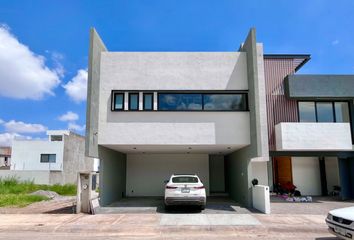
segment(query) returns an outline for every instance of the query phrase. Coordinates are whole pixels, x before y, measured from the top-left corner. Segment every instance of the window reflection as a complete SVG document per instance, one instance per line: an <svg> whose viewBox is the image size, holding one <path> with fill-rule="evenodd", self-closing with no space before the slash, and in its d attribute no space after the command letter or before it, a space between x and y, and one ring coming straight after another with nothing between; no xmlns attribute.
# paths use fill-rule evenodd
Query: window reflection
<svg viewBox="0 0 354 240"><path fill-rule="evenodd" d="M139 104L139 95L136 93L130 93L129 96L129 110L138 110Z"/></svg>
<svg viewBox="0 0 354 240"><path fill-rule="evenodd" d="M158 95L158 109L161 110L202 110L202 94L176 94L162 93Z"/></svg>
<svg viewBox="0 0 354 240"><path fill-rule="evenodd" d="M333 110L333 106L331 102L317 102L317 121L320 122L334 122Z"/></svg>
<svg viewBox="0 0 354 240"><path fill-rule="evenodd" d="M348 103L346 102L335 102L335 112L336 122L350 122L349 111Z"/></svg>
<svg viewBox="0 0 354 240"><path fill-rule="evenodd" d="M316 122L316 118L315 103L313 102L299 102L299 116L300 122Z"/></svg>
<svg viewBox="0 0 354 240"><path fill-rule="evenodd" d="M146 110L153 110L153 94L151 93L144 93L143 98L144 96L143 103L143 109Z"/></svg>
<svg viewBox="0 0 354 240"><path fill-rule="evenodd" d="M123 93L117 93L115 94L115 98L114 109L117 110L123 110L124 98L124 97Z"/></svg>
<svg viewBox="0 0 354 240"><path fill-rule="evenodd" d="M246 110L247 108L246 103L246 99L243 94L204 94L203 97L204 106L204 110Z"/></svg>

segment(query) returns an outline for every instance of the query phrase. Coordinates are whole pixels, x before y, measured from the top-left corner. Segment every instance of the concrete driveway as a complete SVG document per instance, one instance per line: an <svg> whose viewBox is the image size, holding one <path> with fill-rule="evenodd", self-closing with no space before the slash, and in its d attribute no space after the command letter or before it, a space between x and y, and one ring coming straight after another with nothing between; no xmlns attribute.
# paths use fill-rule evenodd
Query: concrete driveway
<svg viewBox="0 0 354 240"><path fill-rule="evenodd" d="M125 198L121 200L114 203L107 207L101 207L97 209L97 214L103 214L136 213L144 213L177 214L241 214L249 214L257 211L252 209L248 209L239 205L238 203L227 197L208 197L207 201L207 205L205 210L201 210L197 207L191 206L179 206L173 207L167 211L164 209L163 198L161 197L135 197L133 198Z"/></svg>

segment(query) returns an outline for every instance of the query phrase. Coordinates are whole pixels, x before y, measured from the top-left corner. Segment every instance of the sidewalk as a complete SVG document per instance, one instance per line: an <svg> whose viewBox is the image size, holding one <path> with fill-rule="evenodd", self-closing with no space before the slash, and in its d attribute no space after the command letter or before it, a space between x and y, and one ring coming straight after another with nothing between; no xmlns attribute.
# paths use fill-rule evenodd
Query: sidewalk
<svg viewBox="0 0 354 240"><path fill-rule="evenodd" d="M0 239L63 239L67 240L74 239L115 239L119 237L119 239L188 239L254 239L327 239L325 240L335 239L327 232L327 228L324 222L325 215L299 215L273 214L271 215L251 214L261 224L249 226L234 225L232 226L221 225L187 226L181 226L165 225L161 224L161 214L120 214L88 215L80 214L76 215L70 214L6 214L0 216Z"/></svg>

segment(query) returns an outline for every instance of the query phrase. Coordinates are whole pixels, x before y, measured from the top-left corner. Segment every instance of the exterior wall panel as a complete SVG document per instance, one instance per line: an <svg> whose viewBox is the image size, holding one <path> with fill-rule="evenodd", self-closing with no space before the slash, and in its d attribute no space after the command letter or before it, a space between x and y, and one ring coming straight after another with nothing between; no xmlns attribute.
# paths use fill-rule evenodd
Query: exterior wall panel
<svg viewBox="0 0 354 240"><path fill-rule="evenodd" d="M275 125L281 122L298 122L298 117L297 104L296 100L290 100L286 98L284 91L284 78L288 75L294 73L299 63L296 59L286 58L283 59L279 58L264 58L265 71L266 91L267 114L268 122L268 134L269 150L272 151L276 150L275 145Z"/></svg>

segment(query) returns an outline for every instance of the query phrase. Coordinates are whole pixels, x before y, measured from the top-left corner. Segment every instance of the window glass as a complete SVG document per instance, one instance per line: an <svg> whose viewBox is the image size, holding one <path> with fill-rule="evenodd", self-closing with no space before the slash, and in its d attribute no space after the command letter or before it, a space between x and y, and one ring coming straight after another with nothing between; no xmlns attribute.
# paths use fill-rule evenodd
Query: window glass
<svg viewBox="0 0 354 240"><path fill-rule="evenodd" d="M139 106L139 97L138 93L130 93L129 96L129 110L138 110Z"/></svg>
<svg viewBox="0 0 354 240"><path fill-rule="evenodd" d="M62 135L51 135L50 138L51 136L51 141L62 141Z"/></svg>
<svg viewBox="0 0 354 240"><path fill-rule="evenodd" d="M202 110L202 94L176 94L164 93L160 93L158 96L158 109L161 110Z"/></svg>
<svg viewBox="0 0 354 240"><path fill-rule="evenodd" d="M331 102L318 102L316 103L317 111L317 121L320 122L334 122L333 110L333 106Z"/></svg>
<svg viewBox="0 0 354 240"><path fill-rule="evenodd" d="M246 95L244 94L204 94L203 96L204 110L238 110L242 111L243 110L247 110Z"/></svg>
<svg viewBox="0 0 354 240"><path fill-rule="evenodd" d="M56 161L56 154L41 154L41 157L40 162L43 163L55 163Z"/></svg>
<svg viewBox="0 0 354 240"><path fill-rule="evenodd" d="M173 177L172 180L173 183L198 183L198 178L194 177L182 176L180 177Z"/></svg>
<svg viewBox="0 0 354 240"><path fill-rule="evenodd" d="M115 94L115 98L114 109L117 110L123 110L124 108L124 94L122 93L117 93Z"/></svg>
<svg viewBox="0 0 354 240"><path fill-rule="evenodd" d="M298 103L299 109L299 116L300 122L316 122L316 116L315 103L313 102L300 102Z"/></svg>
<svg viewBox="0 0 354 240"><path fill-rule="evenodd" d="M346 102L335 102L335 112L336 122L350 122L349 112L348 103Z"/></svg>
<svg viewBox="0 0 354 240"><path fill-rule="evenodd" d="M143 98L144 96L143 103L143 109L146 110L153 110L153 94L151 93L144 93Z"/></svg>

